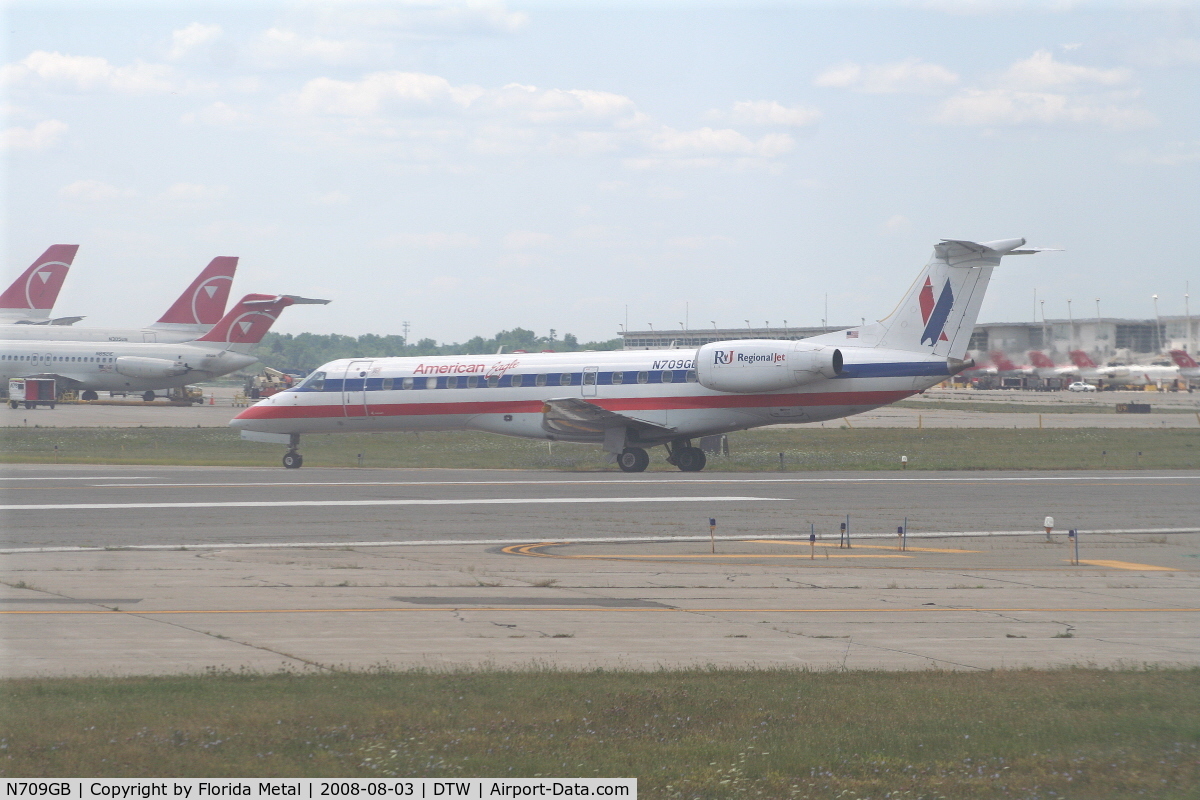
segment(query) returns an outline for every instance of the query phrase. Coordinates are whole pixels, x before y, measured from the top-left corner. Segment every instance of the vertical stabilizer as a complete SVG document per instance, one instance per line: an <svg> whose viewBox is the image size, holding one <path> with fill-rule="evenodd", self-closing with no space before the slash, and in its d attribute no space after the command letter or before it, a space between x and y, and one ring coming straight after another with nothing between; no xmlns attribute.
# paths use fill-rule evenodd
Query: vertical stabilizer
<svg viewBox="0 0 1200 800"><path fill-rule="evenodd" d="M47 320L61 289L79 246L59 244L50 247L24 272L13 283L0 297L0 321L9 323L22 321L39 322Z"/></svg>
<svg viewBox="0 0 1200 800"><path fill-rule="evenodd" d="M964 240L943 240L935 246L933 256L893 313L877 323L817 337L813 341L830 344L836 340L846 345L882 347L955 359L965 359L969 343L992 271L1006 255L1037 253L1044 248L1021 249L1026 241L1021 238L978 243Z"/></svg>
<svg viewBox="0 0 1200 800"><path fill-rule="evenodd" d="M224 314L238 262L238 257L215 257L160 319L151 328L194 329L197 333L206 331L218 322Z"/></svg>
<svg viewBox="0 0 1200 800"><path fill-rule="evenodd" d="M259 294L251 294L244 297L203 336L196 339L196 343L223 344L230 350L248 353L259 343L274 323L283 309L294 304L327 304L329 300L316 300L292 296L278 296Z"/></svg>
<svg viewBox="0 0 1200 800"><path fill-rule="evenodd" d="M1085 351L1079 350L1073 350L1068 353L1072 362L1077 368L1082 369L1097 368L1097 365Z"/></svg>

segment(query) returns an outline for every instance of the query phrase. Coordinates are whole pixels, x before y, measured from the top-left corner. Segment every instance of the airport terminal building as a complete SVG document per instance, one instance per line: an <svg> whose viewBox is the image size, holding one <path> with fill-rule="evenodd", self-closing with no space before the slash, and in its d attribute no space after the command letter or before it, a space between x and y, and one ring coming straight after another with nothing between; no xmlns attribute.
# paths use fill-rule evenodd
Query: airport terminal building
<svg viewBox="0 0 1200 800"><path fill-rule="evenodd" d="M1139 320L1108 318L1071 320L1065 319L1049 319L1037 322L989 323L976 325L969 347L971 351L981 353L997 350L1016 354L1038 349L1057 360L1066 361L1068 351L1077 349L1086 351L1099 363L1116 358L1143 359L1159 355L1171 349L1183 349L1195 354L1200 340L1200 317L1165 316L1157 320ZM699 329L622 331L624 349L647 349L694 348L711 342L744 339L773 339L798 340L853 326L851 324L830 326L752 327Z"/></svg>

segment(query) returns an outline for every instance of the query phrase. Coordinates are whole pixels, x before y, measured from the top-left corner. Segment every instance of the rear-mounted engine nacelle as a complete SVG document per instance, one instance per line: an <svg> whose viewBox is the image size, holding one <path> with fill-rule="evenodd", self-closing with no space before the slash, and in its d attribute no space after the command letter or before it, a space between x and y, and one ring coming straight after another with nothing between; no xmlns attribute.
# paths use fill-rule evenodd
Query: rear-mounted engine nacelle
<svg viewBox="0 0 1200 800"><path fill-rule="evenodd" d="M117 372L128 377L150 379L168 378L186 374L190 369L187 365L180 361L146 357L118 357L115 363L115 367Z"/></svg>
<svg viewBox="0 0 1200 800"><path fill-rule="evenodd" d="M707 388L719 391L750 393L792 388L823 378L832 378L841 373L843 362L841 351L836 348L783 340L747 340L709 343L697 351L696 366L698 382Z"/></svg>

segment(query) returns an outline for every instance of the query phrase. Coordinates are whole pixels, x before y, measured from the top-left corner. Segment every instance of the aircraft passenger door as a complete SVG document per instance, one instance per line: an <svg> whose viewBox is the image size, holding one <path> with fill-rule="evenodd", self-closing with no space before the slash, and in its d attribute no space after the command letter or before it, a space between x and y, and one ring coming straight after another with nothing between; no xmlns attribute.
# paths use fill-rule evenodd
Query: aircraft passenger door
<svg viewBox="0 0 1200 800"><path fill-rule="evenodd" d="M598 371L598 367L587 367L583 369L581 384L582 397L595 397L597 393Z"/></svg>
<svg viewBox="0 0 1200 800"><path fill-rule="evenodd" d="M156 342L156 333L151 331L143 331L143 342L150 343Z"/></svg>
<svg viewBox="0 0 1200 800"><path fill-rule="evenodd" d="M367 401L366 382L373 362L369 360L351 361L347 367L343 381L342 398L345 416L349 418L365 418L367 414Z"/></svg>

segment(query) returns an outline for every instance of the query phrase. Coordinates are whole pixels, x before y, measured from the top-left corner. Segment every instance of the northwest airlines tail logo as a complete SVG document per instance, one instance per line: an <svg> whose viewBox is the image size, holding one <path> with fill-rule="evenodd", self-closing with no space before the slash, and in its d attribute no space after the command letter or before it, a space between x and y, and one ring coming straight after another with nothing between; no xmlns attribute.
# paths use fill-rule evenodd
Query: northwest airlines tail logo
<svg viewBox="0 0 1200 800"><path fill-rule="evenodd" d="M919 295L919 304L923 321L926 325L920 341L921 345L927 342L934 346L940 341L948 341L944 329L949 314L953 306L954 296L949 279L947 279L935 303L931 280L928 276Z"/></svg>

